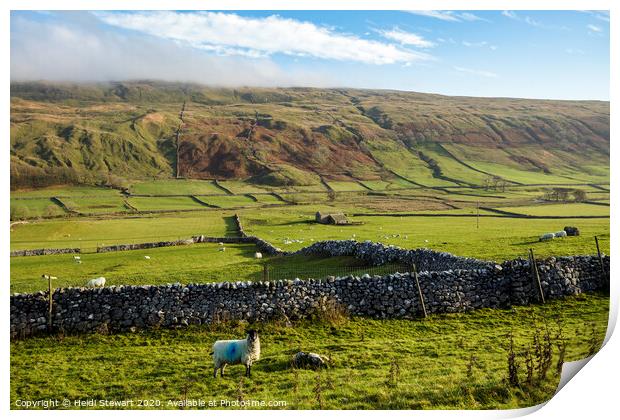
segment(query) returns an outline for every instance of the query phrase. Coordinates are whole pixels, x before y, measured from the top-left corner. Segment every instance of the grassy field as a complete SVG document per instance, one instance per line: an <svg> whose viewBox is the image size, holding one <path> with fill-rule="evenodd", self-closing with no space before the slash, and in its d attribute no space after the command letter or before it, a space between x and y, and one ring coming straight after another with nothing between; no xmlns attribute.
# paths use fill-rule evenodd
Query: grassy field
<svg viewBox="0 0 620 420"><path fill-rule="evenodd" d="M154 211L173 210L185 210L204 209L207 207L189 197L133 197L128 199L129 203L140 211L149 211L156 210Z"/></svg>
<svg viewBox="0 0 620 420"><path fill-rule="evenodd" d="M299 322L290 326L277 322L256 325L261 331L261 360L254 365L251 380L243 377L244 367L230 366L224 378L213 379L209 351L214 340L243 336L248 324L240 323L175 330L155 330L109 335L51 336L11 342L11 408L16 408L15 400L62 399L159 400L161 405L155 408L175 408L174 402L185 399L285 401L288 409L500 409L527 407L541 403L552 397L559 379L556 366L559 355L557 344L566 343L565 361L578 360L598 350L606 332L609 297L596 295L581 295L532 306L501 310L480 310L464 314L433 315L425 320L331 319ZM527 384L523 351L531 349L535 335L540 339L546 325L550 332L552 362L545 379L538 379L538 369L534 371L532 384ZM300 350L317 352L331 358L331 367L321 372L290 369L291 356ZM507 384L509 333L514 336L520 386L512 387Z"/></svg>
<svg viewBox="0 0 620 420"><path fill-rule="evenodd" d="M68 247L85 247L90 248L103 244L108 245L128 243L137 243L186 238L195 235L220 236L232 236L237 234L232 219L233 212L208 211L203 212L160 214L162 215L107 218L73 218L36 221L14 226L11 233L11 249L61 248Z"/></svg>
<svg viewBox="0 0 620 420"><path fill-rule="evenodd" d="M11 218L12 220L33 218L59 216L67 213L56 203L49 198L17 199L11 198L10 203Z"/></svg>
<svg viewBox="0 0 620 420"><path fill-rule="evenodd" d="M152 181L138 182L133 184L130 189L132 194L145 195L191 195L214 194L225 194L225 191L217 187L212 181L192 180L154 180Z"/></svg>
<svg viewBox="0 0 620 420"><path fill-rule="evenodd" d="M610 206L595 205L582 203L564 203L562 204L552 204L533 206L507 207L497 207L498 210L506 211L529 215L542 216L582 216L586 215L593 216L610 216Z"/></svg>
<svg viewBox="0 0 620 420"><path fill-rule="evenodd" d="M64 185L59 186L35 189L11 191L11 198L32 198L36 197L45 198L57 196L66 196L70 197L77 196L119 196L120 192L121 191L109 188L86 186L79 186Z"/></svg>
<svg viewBox="0 0 620 420"><path fill-rule="evenodd" d="M70 209L86 215L95 214L100 214L124 212L132 211L125 203L122 197L118 196L102 197L76 197L66 198L59 199Z"/></svg>
<svg viewBox="0 0 620 420"><path fill-rule="evenodd" d="M184 284L229 281L263 280L263 264L268 262L270 269L270 278L275 279L302 277L302 273L316 273L339 274L343 267L361 265L362 262L350 257L326 258L317 258L298 256L282 258L265 258L261 260L254 259L255 246L250 244L225 244L225 252L220 252L218 244L195 244L197 245L158 248L142 250L86 254L81 255L81 263L77 263L71 255L54 255L30 257L12 257L11 262L11 284L10 289L12 293L34 292L46 288L47 284L41 281L42 270L57 277L53 287L84 286L89 279L103 275L107 279L106 286L117 285L134 285L178 283ZM369 271L360 269L359 275Z"/></svg>
<svg viewBox="0 0 620 420"><path fill-rule="evenodd" d="M308 205L286 211L282 210L276 214L261 209L240 212L246 231L265 239L286 250L294 250L307 245L311 240L342 239L370 240L407 248L426 247L459 255L498 261L526 256L530 247L540 257L564 255L595 254L594 235L599 236L604 253L609 253L609 219L576 219L548 220L489 217L481 217L477 228L476 217L454 217L404 216L400 217L380 216L368 216L350 217L351 221L361 223L360 225L338 226L317 224L312 222L314 214ZM547 242L538 242L538 238L542 233L561 230L565 225L578 226L582 236L562 238ZM305 242L286 244L285 239L297 239ZM458 214L464 210L454 210Z"/></svg>

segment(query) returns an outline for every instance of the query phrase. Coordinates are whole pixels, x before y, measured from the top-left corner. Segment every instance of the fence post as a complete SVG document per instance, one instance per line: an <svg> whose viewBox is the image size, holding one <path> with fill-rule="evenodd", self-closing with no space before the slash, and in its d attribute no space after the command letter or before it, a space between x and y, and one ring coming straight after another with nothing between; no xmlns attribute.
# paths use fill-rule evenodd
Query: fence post
<svg viewBox="0 0 620 420"><path fill-rule="evenodd" d="M532 249L530 248L529 253L530 251L530 259L532 271L535 276L538 285L540 300L544 305L545 301L545 300L543 291L537 266L537 265L534 254Z"/></svg>
<svg viewBox="0 0 620 420"><path fill-rule="evenodd" d="M48 280L48 331L51 332L53 323L53 300L52 283L52 279L56 279L57 278L47 274L45 274L41 277Z"/></svg>
<svg viewBox="0 0 620 420"><path fill-rule="evenodd" d="M265 281L269 281L269 272L268 265L265 263L263 266L263 280Z"/></svg>
<svg viewBox="0 0 620 420"><path fill-rule="evenodd" d="M419 298L423 312L424 317L426 318L427 316L427 312L425 306L424 300L419 281L417 271L416 265L412 264L411 270L413 273L415 280L418 292Z"/></svg>
<svg viewBox="0 0 620 420"><path fill-rule="evenodd" d="M605 269L602 257L600 250L598 238L597 236L594 236L597 250L598 257L602 274L603 278L603 286L608 289L609 288L608 279L607 273Z"/></svg>

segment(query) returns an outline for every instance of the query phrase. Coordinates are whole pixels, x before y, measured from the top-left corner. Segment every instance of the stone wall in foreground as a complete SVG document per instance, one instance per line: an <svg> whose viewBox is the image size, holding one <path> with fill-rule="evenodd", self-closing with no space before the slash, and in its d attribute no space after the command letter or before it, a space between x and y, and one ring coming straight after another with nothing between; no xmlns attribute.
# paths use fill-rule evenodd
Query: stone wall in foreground
<svg viewBox="0 0 620 420"><path fill-rule="evenodd" d="M161 327L179 327L191 324L205 324L226 320L266 321L286 315L290 319L310 317L327 306L337 304L353 315L380 318L413 318L421 315L421 305L414 276L408 273L395 273L387 276L333 277L322 280L255 282L232 282L204 284L147 286L116 286L97 289L73 288L57 289L53 296L53 331L61 329L67 332L85 332L101 330L124 331L136 328ZM485 263L484 268L454 269L439 271L421 270L418 275L426 310L430 313L461 312L481 308L504 308L513 305L524 305L539 301L539 288L531 273L529 261L516 259L499 265ZM543 291L546 299L602 289L607 285L598 259L589 255L547 259L538 263ZM47 330L47 297L44 292L29 294L17 294L10 297L11 337L24 337ZM435 268L436 260L418 261L418 267ZM604 257L604 268L609 272L609 257Z"/></svg>

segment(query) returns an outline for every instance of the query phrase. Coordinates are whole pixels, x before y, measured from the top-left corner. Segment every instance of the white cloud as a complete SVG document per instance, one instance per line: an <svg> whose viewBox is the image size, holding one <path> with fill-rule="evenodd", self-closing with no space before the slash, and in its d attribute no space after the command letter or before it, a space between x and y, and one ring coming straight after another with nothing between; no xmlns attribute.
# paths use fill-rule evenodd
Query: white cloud
<svg viewBox="0 0 620 420"><path fill-rule="evenodd" d="M472 42L464 40L463 42L462 40L462 45L469 48L480 48L487 47L492 50L495 51L498 47L495 45L490 44L489 42L485 41Z"/></svg>
<svg viewBox="0 0 620 420"><path fill-rule="evenodd" d="M464 67L454 66L454 70L460 72L474 75L489 78L498 78L499 76L495 73L489 71L473 69Z"/></svg>
<svg viewBox="0 0 620 420"><path fill-rule="evenodd" d="M341 84L329 74L315 70L304 70L294 66L285 70L268 58L256 58L247 50L249 57L229 56L230 51L209 52L181 45L174 42L131 33L120 33L102 29L97 20L87 13L75 12L65 12L61 23L54 21L47 22L12 16L11 27L11 37L10 64L12 80L100 81L142 79L150 79L193 82L211 85L232 86L246 85L259 86L310 86L323 87Z"/></svg>
<svg viewBox="0 0 620 420"><path fill-rule="evenodd" d="M598 33L602 32L602 28L595 25L590 24L586 26L590 31Z"/></svg>
<svg viewBox="0 0 620 420"><path fill-rule="evenodd" d="M472 42L466 41L462 41L462 44L467 47L483 47L488 45L488 41Z"/></svg>
<svg viewBox="0 0 620 420"><path fill-rule="evenodd" d="M394 28L391 30L378 30L377 32L386 38L399 42L403 45L410 45L423 48L429 48L435 46L435 44L414 33L403 31L398 28Z"/></svg>
<svg viewBox="0 0 620 420"><path fill-rule="evenodd" d="M417 10L415 11L407 11L410 13L433 18L445 21L455 22L466 21L489 21L470 12L441 11L437 10Z"/></svg>
<svg viewBox="0 0 620 420"><path fill-rule="evenodd" d="M514 20L523 22L532 26L539 27L544 27L544 25L540 22L528 16L522 17L514 12L512 11L503 11L502 14L504 16Z"/></svg>
<svg viewBox="0 0 620 420"><path fill-rule="evenodd" d="M165 11L155 12L115 12L111 13L99 12L95 15L109 25L132 30L202 49L217 50L224 54L237 55L253 55L260 54L267 56L278 53L287 55L346 61L354 61L372 64L390 64L416 61L430 58L426 54L402 48L392 44L359 38L354 35L336 32L331 28L320 27L310 22L304 22L274 15L263 18L249 18L232 13L210 12L196 12L184 13Z"/></svg>
<svg viewBox="0 0 620 420"><path fill-rule="evenodd" d="M504 10L501 14L506 17L512 19L516 21L522 22L535 27L546 29L556 29L565 30L569 29L565 26L555 25L549 25L534 19L532 17L519 15L516 12Z"/></svg>
<svg viewBox="0 0 620 420"><path fill-rule="evenodd" d="M578 12L586 13L591 15L597 19L606 22L610 22L610 16L609 11L605 10L598 10L600 11L593 10L581 10Z"/></svg>

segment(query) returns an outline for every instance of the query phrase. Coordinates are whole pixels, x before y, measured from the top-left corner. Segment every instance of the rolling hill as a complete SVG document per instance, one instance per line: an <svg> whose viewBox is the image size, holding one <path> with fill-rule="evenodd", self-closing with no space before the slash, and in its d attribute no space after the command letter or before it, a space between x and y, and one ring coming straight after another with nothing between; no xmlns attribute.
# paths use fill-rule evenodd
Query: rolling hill
<svg viewBox="0 0 620 420"><path fill-rule="evenodd" d="M452 97L410 92L353 89L273 88L213 88L190 84L139 81L93 84L70 84L35 82L11 84L11 176L13 188L63 183L104 183L121 184L126 180L179 177L201 179L242 179L266 185L316 185L326 181L393 181L430 187L482 185L499 181L510 184L606 183L609 179L609 103L596 101L562 101L497 98Z"/></svg>

